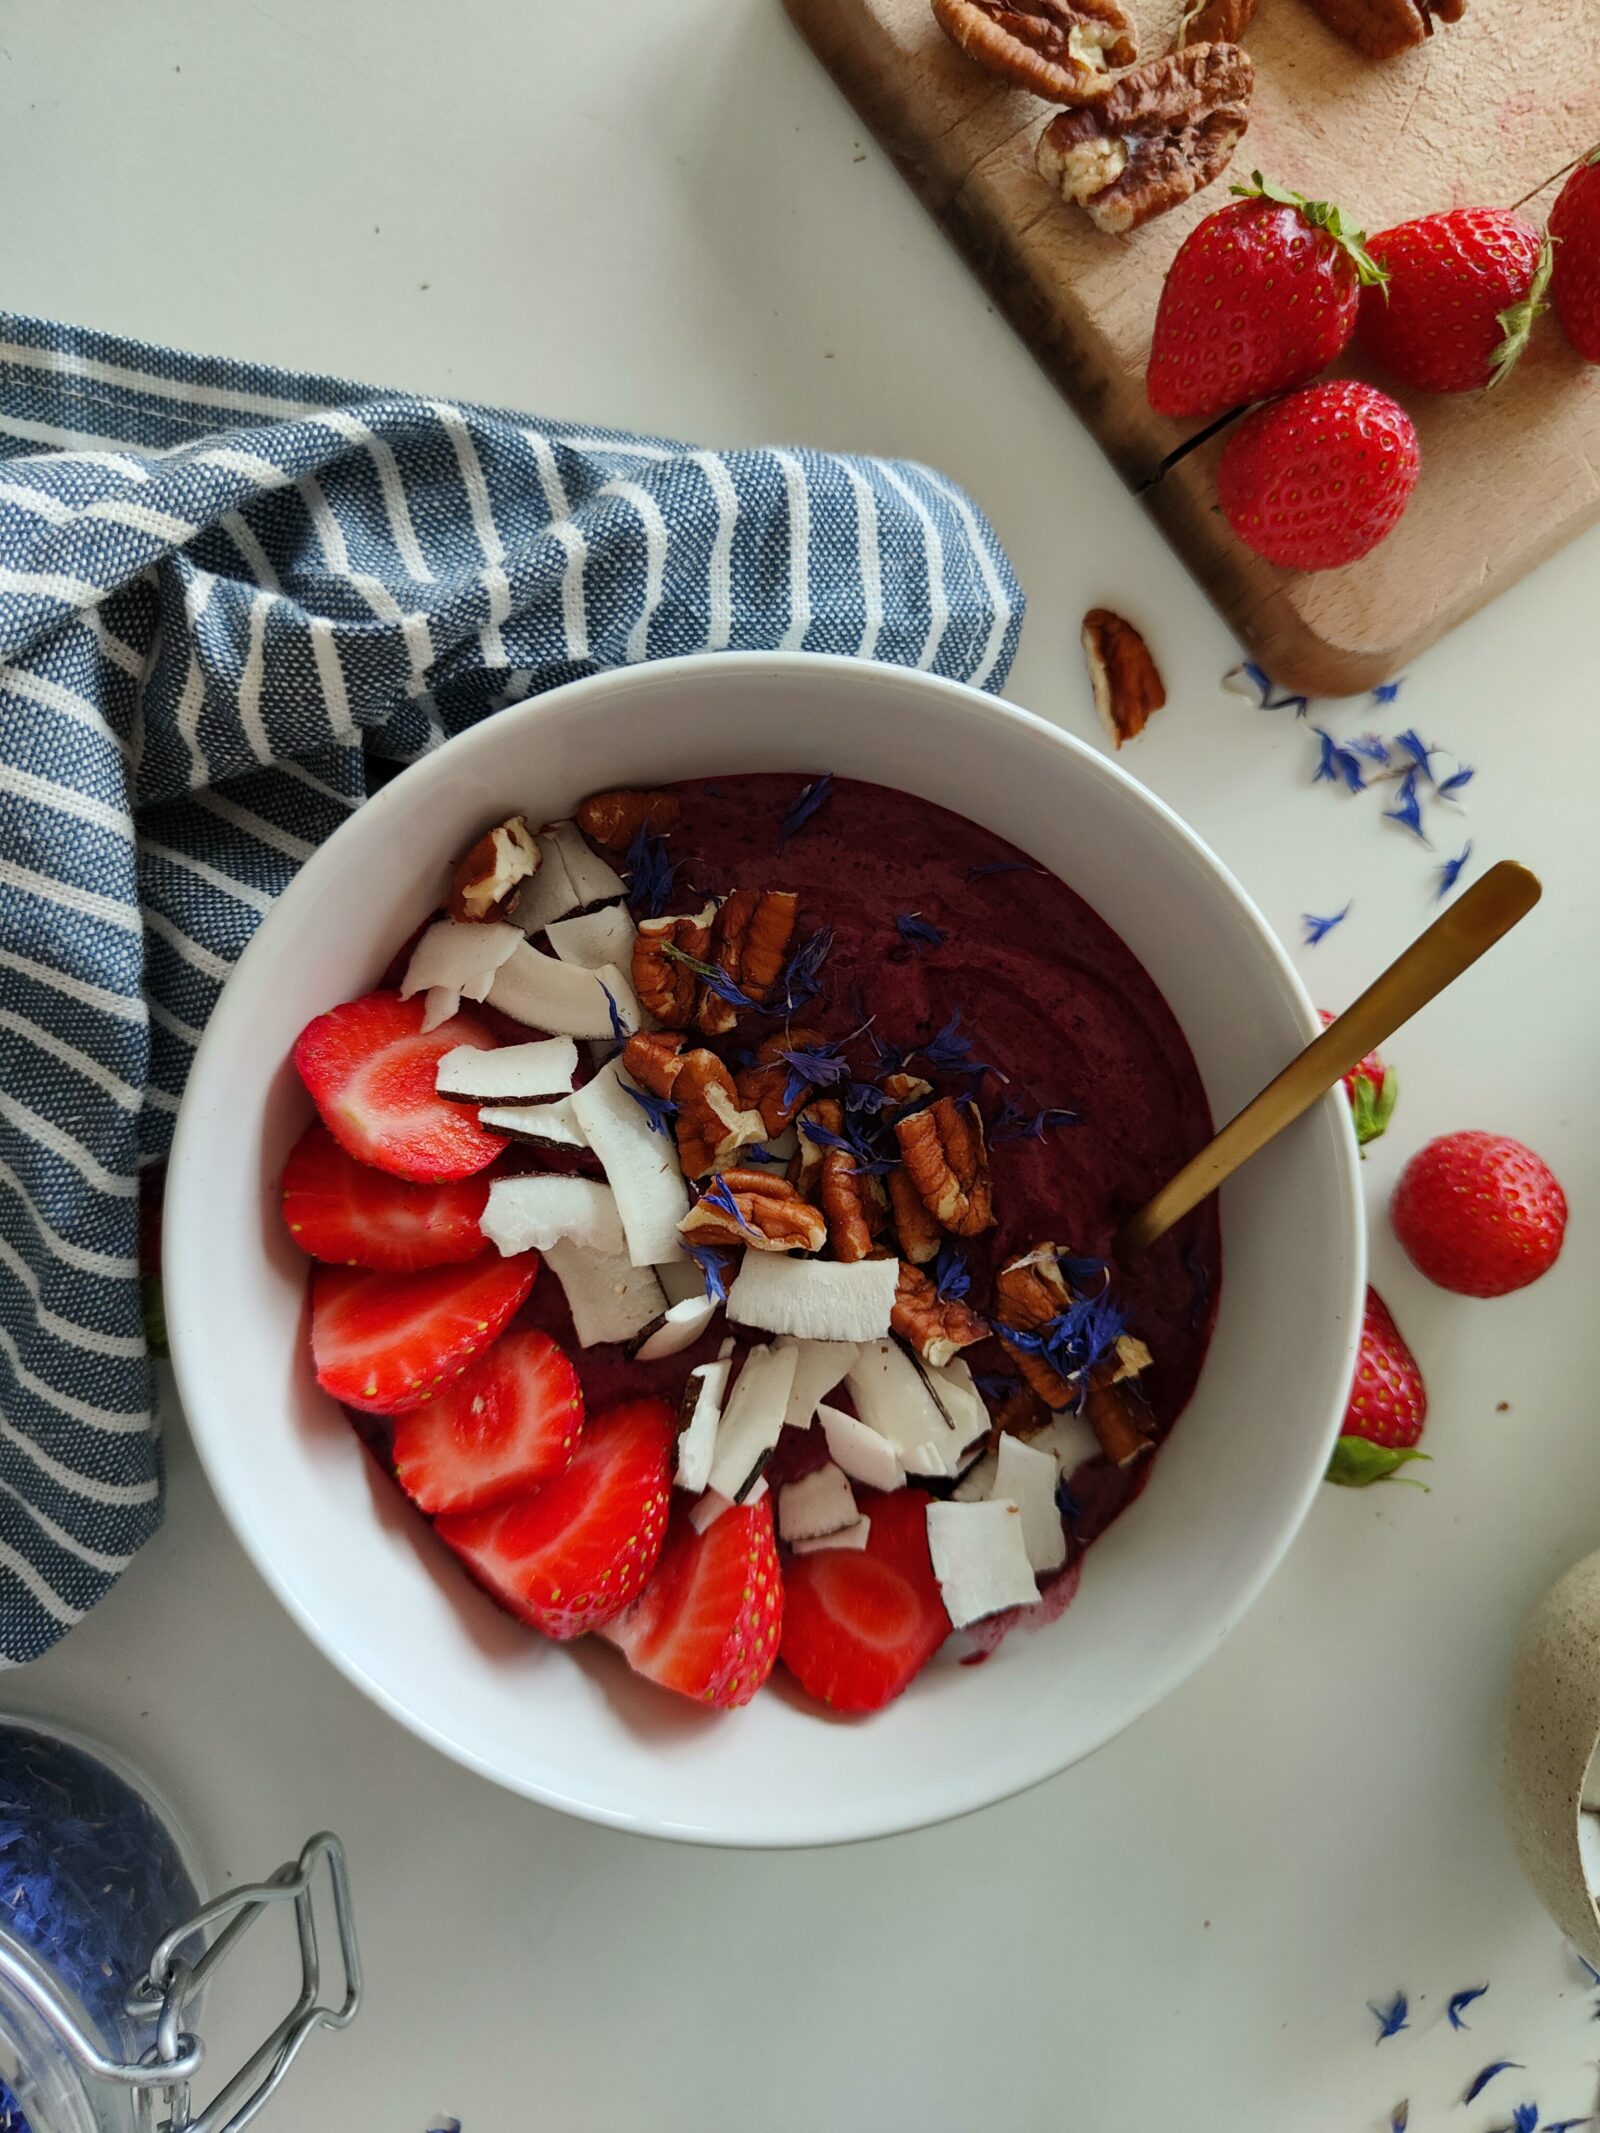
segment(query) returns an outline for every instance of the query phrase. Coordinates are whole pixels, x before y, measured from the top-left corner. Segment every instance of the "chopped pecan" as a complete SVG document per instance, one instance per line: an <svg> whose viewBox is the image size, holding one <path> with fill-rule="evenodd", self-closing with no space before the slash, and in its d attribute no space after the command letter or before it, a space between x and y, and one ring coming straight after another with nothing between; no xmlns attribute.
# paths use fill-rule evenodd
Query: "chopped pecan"
<svg viewBox="0 0 1600 2133"><path fill-rule="evenodd" d="M760 1113L742 1108L729 1069L710 1050L694 1049L681 1055L671 1090L676 1109L674 1125L680 1162L685 1176L696 1180L726 1166L741 1147L758 1143L766 1136Z"/></svg>
<svg viewBox="0 0 1600 2133"><path fill-rule="evenodd" d="M988 71L1049 101L1072 104L1104 92L1110 69L1131 66L1137 57L1136 26L1121 0L932 0L934 17L959 49Z"/></svg>
<svg viewBox="0 0 1600 2133"><path fill-rule="evenodd" d="M896 1108L921 1101L932 1094L932 1084L921 1077L899 1071L883 1076L878 1085Z"/></svg>
<svg viewBox="0 0 1600 2133"><path fill-rule="evenodd" d="M543 857L524 816L514 816L485 833L454 866L448 905L450 916L458 922L488 922L508 920L517 906L522 882L537 872Z"/></svg>
<svg viewBox="0 0 1600 2133"><path fill-rule="evenodd" d="M1152 1450L1155 1442L1154 1416L1136 1392L1102 1370L1093 1374L1087 1391L1085 1413L1103 1452L1118 1467L1127 1467Z"/></svg>
<svg viewBox="0 0 1600 2133"><path fill-rule="evenodd" d="M828 1148L822 1151L820 1198L833 1253L842 1262L856 1262L874 1256L874 1244L887 1219L887 1201L880 1178L862 1169L856 1157L847 1150Z"/></svg>
<svg viewBox="0 0 1600 2133"><path fill-rule="evenodd" d="M945 1096L894 1125L902 1158L926 1209L946 1228L962 1236L973 1236L994 1225L988 1158L981 1119L975 1104Z"/></svg>
<svg viewBox="0 0 1600 2133"><path fill-rule="evenodd" d="M595 842L616 853L625 853L642 827L659 836L672 828L682 813L678 797L668 792L616 789L589 796L576 810L577 825Z"/></svg>
<svg viewBox="0 0 1600 2133"><path fill-rule="evenodd" d="M686 1029L693 1017L699 982L691 968L667 953L669 946L701 963L708 959L713 906L707 905L700 913L689 916L646 918L640 922L632 953L631 977L641 1005L656 1021L671 1029Z"/></svg>
<svg viewBox="0 0 1600 2133"><path fill-rule="evenodd" d="M1179 23L1175 43L1177 49L1205 42L1238 43L1257 13L1260 0L1195 0Z"/></svg>
<svg viewBox="0 0 1600 2133"><path fill-rule="evenodd" d="M991 1328L959 1299L940 1299L933 1281L917 1267L902 1261L896 1297L891 1314L891 1329L914 1346L923 1360L937 1368L949 1363L961 1349L987 1338Z"/></svg>
<svg viewBox="0 0 1600 2133"><path fill-rule="evenodd" d="M1132 625L1109 609L1093 608L1085 615L1082 626L1082 643L1096 706L1116 747L1137 736L1166 701L1165 686L1141 633Z"/></svg>
<svg viewBox="0 0 1600 2133"><path fill-rule="evenodd" d="M887 1186L902 1258L918 1265L925 1264L936 1257L944 1237L941 1225L923 1204L921 1196L904 1164L888 1173Z"/></svg>
<svg viewBox="0 0 1600 2133"><path fill-rule="evenodd" d="M1004 1398L993 1414L988 1442L990 1451L997 1448L1000 1437L1006 1434L1015 1434L1029 1438L1048 1425L1051 1418L1050 1409L1031 1388L1024 1384L1018 1386Z"/></svg>
<svg viewBox="0 0 1600 2133"><path fill-rule="evenodd" d="M755 1065L742 1069L735 1079L741 1103L760 1112L768 1137L775 1137L793 1124L809 1100L811 1086L802 1082L780 1055L785 1051L814 1047L822 1042L821 1033L813 1029L795 1027L767 1036L755 1049Z"/></svg>
<svg viewBox="0 0 1600 2133"><path fill-rule="evenodd" d="M680 1066L685 1037L677 1031L639 1031L628 1039L621 1056L622 1067L638 1086L663 1099L669 1098Z"/></svg>
<svg viewBox="0 0 1600 2133"><path fill-rule="evenodd" d="M1067 199L1083 207L1097 227L1110 234L1123 234L1190 198L1224 170L1248 124L1253 68L1243 48L1226 44L1194 44L1120 75L1107 93L1092 103L1058 113L1039 137L1035 157L1040 174Z"/></svg>
<svg viewBox="0 0 1600 2133"><path fill-rule="evenodd" d="M789 1167L789 1178L799 1192L812 1203L820 1205L825 1148L807 1135L804 1129L808 1120L833 1135L841 1133L844 1121L842 1104L838 1098L823 1096L807 1105L799 1115L798 1149Z"/></svg>
<svg viewBox="0 0 1600 2133"><path fill-rule="evenodd" d="M1053 1411L1068 1407L1075 1398L1075 1388L1056 1371L1044 1356L1027 1352L1006 1338L1008 1327L1031 1333L1060 1315L1073 1300L1072 1292L1056 1263L1057 1247L1045 1242L1000 1270L995 1282L995 1314L1000 1338L1032 1391Z"/></svg>
<svg viewBox="0 0 1600 2133"><path fill-rule="evenodd" d="M1452 23L1460 20L1465 10L1465 0L1309 0L1314 11L1330 29L1369 58L1386 61L1424 42L1433 32L1435 20Z"/></svg>
<svg viewBox="0 0 1600 2133"><path fill-rule="evenodd" d="M1135 1336L1124 1334L1118 1337L1115 1346L1116 1363L1110 1380L1113 1385L1136 1378L1152 1366L1153 1358L1147 1345Z"/></svg>
<svg viewBox="0 0 1600 2133"><path fill-rule="evenodd" d="M719 906L712 928L712 961L754 1005L762 1004L783 968L798 913L798 898L793 892L737 890ZM708 1034L725 1034L735 1026L738 1009L707 988L702 988L696 1015L697 1026Z"/></svg>
<svg viewBox="0 0 1600 2133"><path fill-rule="evenodd" d="M681 1235L691 1239L705 1238L745 1244L753 1249L772 1251L818 1251L826 1241L826 1224L821 1212L802 1199L786 1179L765 1170L733 1169L724 1172L715 1187L716 1199L701 1196L679 1225Z"/></svg>

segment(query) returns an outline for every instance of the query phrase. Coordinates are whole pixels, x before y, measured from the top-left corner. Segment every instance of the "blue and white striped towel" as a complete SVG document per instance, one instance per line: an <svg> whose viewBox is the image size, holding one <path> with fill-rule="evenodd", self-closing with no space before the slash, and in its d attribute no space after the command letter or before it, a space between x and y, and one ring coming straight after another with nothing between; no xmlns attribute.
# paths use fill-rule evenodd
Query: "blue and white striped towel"
<svg viewBox="0 0 1600 2133"><path fill-rule="evenodd" d="M137 1171L165 1154L191 1054L224 980L264 911L310 852L366 797L369 760L410 761L503 703L597 670L690 650L781 648L861 654L999 688L1020 632L1022 597L992 532L960 491L925 468L790 449L713 452L173 351L0 313L0 1662L35 1657L95 1603L159 1521L162 1479L136 1273Z"/></svg>

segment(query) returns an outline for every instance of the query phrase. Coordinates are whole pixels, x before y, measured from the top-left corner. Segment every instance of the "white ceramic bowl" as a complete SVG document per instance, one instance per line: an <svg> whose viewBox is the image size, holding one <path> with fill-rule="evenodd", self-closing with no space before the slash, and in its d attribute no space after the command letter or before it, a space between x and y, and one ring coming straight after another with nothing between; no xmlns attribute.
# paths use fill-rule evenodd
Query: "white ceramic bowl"
<svg viewBox="0 0 1600 2133"><path fill-rule="evenodd" d="M834 1721L780 1688L735 1715L706 1714L627 1675L613 1651L549 1644L498 1613L408 1509L313 1382L305 1330L305 1268L276 1211L279 1169L311 1108L288 1062L294 1035L317 1012L368 989L436 899L440 865L509 808L550 820L594 789L719 773L829 770L918 792L1003 834L1083 893L1143 961L1185 1027L1218 1119L1231 1115L1317 1028L1310 1002L1266 923L1217 859L1167 808L1102 756L1017 708L918 672L808 656L718 655L598 676L503 712L399 776L319 850L265 920L213 1014L189 1082L170 1169L165 1237L168 1318L184 1405L212 1484L242 1541L285 1606L347 1676L418 1734L488 1777L567 1811L646 1833L725 1844L782 1845L852 1840L922 1825L998 1800L1088 1755L1186 1678L1237 1622L1283 1555L1316 1490L1345 1401L1360 1325L1365 1256L1353 1135L1337 1092L1225 1190L1224 1273L1216 1334L1197 1392L1140 1500L1093 1549L1078 1597L1057 1625L1013 1637L982 1667L932 1666L895 1706L865 1722Z"/></svg>

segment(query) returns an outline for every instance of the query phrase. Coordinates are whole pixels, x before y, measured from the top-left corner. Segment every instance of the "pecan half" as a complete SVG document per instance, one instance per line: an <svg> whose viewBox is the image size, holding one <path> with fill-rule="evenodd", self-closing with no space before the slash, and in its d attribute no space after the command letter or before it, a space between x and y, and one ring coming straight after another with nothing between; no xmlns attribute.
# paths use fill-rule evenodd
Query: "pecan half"
<svg viewBox="0 0 1600 2133"><path fill-rule="evenodd" d="M887 1220L887 1201L880 1178L861 1169L856 1157L847 1150L829 1148L822 1151L820 1202L826 1221L830 1244L837 1259L852 1263L874 1256L874 1245Z"/></svg>
<svg viewBox="0 0 1600 2133"><path fill-rule="evenodd" d="M719 906L712 928L712 960L754 1005L761 1005L783 968L798 913L798 898L793 892L737 890ZM708 1034L725 1034L734 1027L738 1011L728 1002L703 987L695 1017L699 1028Z"/></svg>
<svg viewBox="0 0 1600 2133"><path fill-rule="evenodd" d="M924 1205L920 1194L907 1169L902 1165L889 1172L886 1183L902 1257L916 1265L925 1264L936 1257L944 1237L942 1227Z"/></svg>
<svg viewBox="0 0 1600 2133"><path fill-rule="evenodd" d="M1068 200L1082 206L1098 228L1110 234L1124 234L1187 200L1223 172L1247 126L1254 69L1242 47L1225 44L1193 44L1122 75L1097 101L1058 114L1038 138L1035 161L1042 176Z"/></svg>
<svg viewBox="0 0 1600 2133"><path fill-rule="evenodd" d="M1369 58L1386 61L1424 42L1433 33L1435 20L1451 23L1461 20L1466 0L1310 0L1310 5L1326 26Z"/></svg>
<svg viewBox="0 0 1600 2133"><path fill-rule="evenodd" d="M543 855L523 816L517 815L486 832L455 865L448 903L449 915L458 922L493 922L508 919L516 908L522 882L537 872Z"/></svg>
<svg viewBox="0 0 1600 2133"><path fill-rule="evenodd" d="M776 1137L794 1123L812 1095L810 1085L801 1083L781 1056L782 1051L809 1048L823 1043L819 1030L796 1027L770 1035L755 1048L755 1065L742 1069L735 1079L742 1105L759 1111L769 1137Z"/></svg>
<svg viewBox="0 0 1600 2133"><path fill-rule="evenodd" d="M1163 681L1141 633L1132 625L1109 609L1093 608L1085 615L1082 627L1082 643L1096 706L1116 747L1137 736L1167 700Z"/></svg>
<svg viewBox="0 0 1600 2133"><path fill-rule="evenodd" d="M896 1123L895 1130L904 1164L926 1209L947 1229L963 1236L973 1236L993 1226L994 1220L988 1158L981 1118L974 1103L946 1097Z"/></svg>
<svg viewBox="0 0 1600 2133"><path fill-rule="evenodd" d="M662 1030L636 1033L628 1039L621 1056L622 1068L638 1086L663 1099L671 1096L680 1064L685 1037L677 1031Z"/></svg>
<svg viewBox="0 0 1600 2133"><path fill-rule="evenodd" d="M1104 92L1110 69L1130 66L1137 57L1136 26L1120 0L932 0L933 14L943 30L965 54L988 71L1049 101L1072 104Z"/></svg>
<svg viewBox="0 0 1600 2133"><path fill-rule="evenodd" d="M667 1028L685 1030L692 1020L700 981L686 964L667 954L668 945L702 963L709 959L710 929L715 907L708 905L700 913L688 916L649 918L640 921L630 963L633 986L645 1011Z"/></svg>
<svg viewBox="0 0 1600 2133"><path fill-rule="evenodd" d="M676 1110L674 1128L683 1175L694 1180L724 1167L742 1147L760 1142L766 1136L760 1113L742 1108L728 1067L709 1050L695 1049L682 1054L671 1088Z"/></svg>
<svg viewBox="0 0 1600 2133"><path fill-rule="evenodd" d="M668 792L619 789L593 794L579 805L575 818L580 829L595 842L614 852L625 853L642 827L658 835L670 830L680 818L681 808L678 797Z"/></svg>
<svg viewBox="0 0 1600 2133"><path fill-rule="evenodd" d="M826 1224L821 1212L805 1201L783 1177L759 1169L732 1169L723 1173L718 1186L719 1200L725 1192L737 1210L737 1216L702 1196L679 1224L680 1234L691 1239L706 1237L768 1251L818 1251L826 1240Z"/></svg>
<svg viewBox="0 0 1600 2133"><path fill-rule="evenodd" d="M1238 43L1258 11L1259 0L1195 0L1178 25L1175 48L1181 50L1187 45L1205 42Z"/></svg>
<svg viewBox="0 0 1600 2133"><path fill-rule="evenodd" d="M1127 1467L1154 1449L1155 1425L1151 1411L1132 1389L1099 1370L1092 1376L1086 1396L1085 1413L1103 1452L1118 1467Z"/></svg>
<svg viewBox="0 0 1600 2133"><path fill-rule="evenodd" d="M1032 1333L1060 1315L1073 1300L1072 1292L1056 1262L1057 1247L1046 1242L1002 1268L995 1282L995 1313L999 1337L1031 1390L1053 1411L1070 1406L1076 1391L1043 1356L1028 1353L1007 1338L1007 1327Z"/></svg>
<svg viewBox="0 0 1600 2133"><path fill-rule="evenodd" d="M891 1314L891 1329L914 1346L923 1360L937 1368L949 1363L961 1349L989 1337L990 1327L958 1299L941 1299L932 1280L916 1266L902 1262L896 1297Z"/></svg>

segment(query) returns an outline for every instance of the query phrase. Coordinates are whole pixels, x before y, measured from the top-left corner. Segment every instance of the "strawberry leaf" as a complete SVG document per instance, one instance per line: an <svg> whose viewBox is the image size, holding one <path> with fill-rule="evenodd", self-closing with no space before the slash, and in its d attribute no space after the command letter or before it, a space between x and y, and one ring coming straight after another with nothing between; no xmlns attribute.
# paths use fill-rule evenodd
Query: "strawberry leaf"
<svg viewBox="0 0 1600 2133"><path fill-rule="evenodd" d="M1364 1149L1368 1143L1383 1136L1392 1118L1398 1096L1398 1077L1393 1068L1386 1068L1380 1083L1374 1083L1368 1075L1360 1073L1354 1075L1352 1105L1357 1143Z"/></svg>
<svg viewBox="0 0 1600 2133"><path fill-rule="evenodd" d="M1364 1487L1397 1477L1400 1468L1412 1462L1429 1460L1429 1456L1412 1449L1378 1446L1361 1437L1345 1435L1340 1437L1324 1478L1328 1482L1345 1487ZM1425 1486L1411 1477L1405 1477L1408 1486Z"/></svg>
<svg viewBox="0 0 1600 2133"><path fill-rule="evenodd" d="M1492 389L1502 383L1514 367L1527 347L1535 320L1548 309L1546 294L1553 267L1554 241L1546 234L1527 294L1520 302L1497 314L1503 337L1491 360L1487 389Z"/></svg>
<svg viewBox="0 0 1600 2133"><path fill-rule="evenodd" d="M1277 204L1294 207L1312 227L1325 230L1352 261L1360 286L1387 287L1388 271L1367 252L1365 232L1346 227L1341 211L1336 204L1311 200L1264 177L1260 171L1255 171L1248 185L1236 183L1230 189L1237 196L1266 198Z"/></svg>

